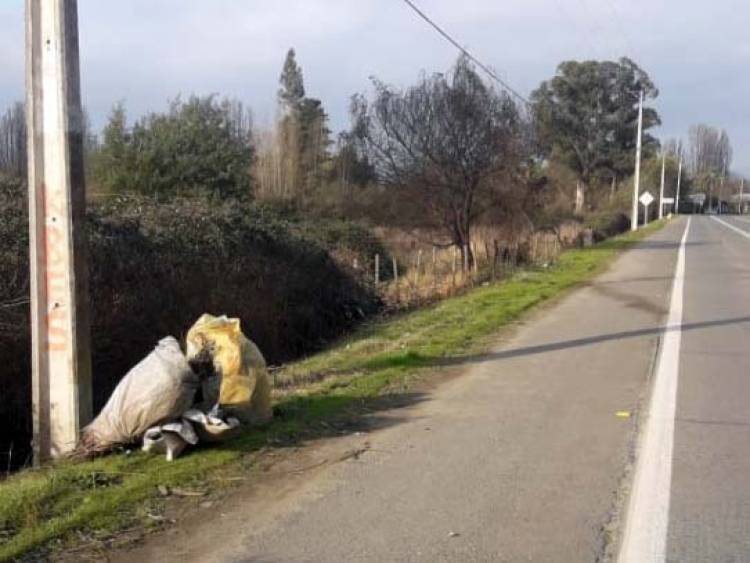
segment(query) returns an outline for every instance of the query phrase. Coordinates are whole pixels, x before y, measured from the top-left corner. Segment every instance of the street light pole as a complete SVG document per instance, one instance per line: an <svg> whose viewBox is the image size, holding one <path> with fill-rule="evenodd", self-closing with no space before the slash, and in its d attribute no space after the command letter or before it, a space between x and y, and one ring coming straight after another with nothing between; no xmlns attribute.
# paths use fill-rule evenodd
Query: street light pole
<svg viewBox="0 0 750 563"><path fill-rule="evenodd" d="M640 168L642 145L642 131L643 109L643 91L641 91L639 101L638 120L637 135L636 156L634 180L634 189L632 205L631 222L631 230L634 231L638 229L638 201L640 189Z"/></svg>
<svg viewBox="0 0 750 563"><path fill-rule="evenodd" d="M663 218L663 200L664 196L665 176L665 163L666 153L663 152L662 159L661 178L659 200L659 205L658 218L661 219Z"/></svg>
<svg viewBox="0 0 750 563"><path fill-rule="evenodd" d="M740 190L739 199L738 210L738 214L742 215L743 213L743 208L744 186L744 178L745 177L741 178Z"/></svg>
<svg viewBox="0 0 750 563"><path fill-rule="evenodd" d="M77 8L77 0L26 0L26 88L30 249L32 369L33 444L36 463L62 455L75 447L81 426L88 422L92 413L90 349L85 229L84 225L85 193L83 158L83 119L80 96Z"/></svg>
<svg viewBox="0 0 750 563"><path fill-rule="evenodd" d="M678 171L677 184L675 200L675 215L679 214L680 187L681 183L682 163L682 154L680 151L680 156L679 160Z"/></svg>

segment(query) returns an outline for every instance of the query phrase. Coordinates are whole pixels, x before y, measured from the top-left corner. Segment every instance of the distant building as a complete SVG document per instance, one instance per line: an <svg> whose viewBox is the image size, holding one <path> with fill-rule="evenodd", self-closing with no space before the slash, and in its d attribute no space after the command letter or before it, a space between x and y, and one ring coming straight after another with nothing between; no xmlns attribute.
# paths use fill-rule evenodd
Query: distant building
<svg viewBox="0 0 750 563"><path fill-rule="evenodd" d="M682 212L695 213L699 213L703 211L703 207L706 203L707 197L705 193L693 193L680 199L680 209Z"/></svg>
<svg viewBox="0 0 750 563"><path fill-rule="evenodd" d="M736 211L742 214L747 213L750 209L750 193L743 193L741 199L739 194L735 194L729 198L732 208Z"/></svg>

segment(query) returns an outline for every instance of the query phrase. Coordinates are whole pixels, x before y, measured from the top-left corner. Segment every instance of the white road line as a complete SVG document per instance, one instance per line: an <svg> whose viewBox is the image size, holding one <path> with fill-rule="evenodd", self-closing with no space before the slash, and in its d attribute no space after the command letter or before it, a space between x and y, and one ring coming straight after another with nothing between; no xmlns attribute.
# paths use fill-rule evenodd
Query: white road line
<svg viewBox="0 0 750 563"><path fill-rule="evenodd" d="M732 230L745 237L750 239L750 232L745 231L715 216L711 216L712 219L717 222Z"/></svg>
<svg viewBox="0 0 750 563"><path fill-rule="evenodd" d="M669 312L653 383L653 387L646 424L639 443L634 480L630 498L623 537L619 555L619 563L660 563L665 561L670 501L673 445L683 308L683 298L685 267L685 248L690 226L689 218L680 243L672 288Z"/></svg>

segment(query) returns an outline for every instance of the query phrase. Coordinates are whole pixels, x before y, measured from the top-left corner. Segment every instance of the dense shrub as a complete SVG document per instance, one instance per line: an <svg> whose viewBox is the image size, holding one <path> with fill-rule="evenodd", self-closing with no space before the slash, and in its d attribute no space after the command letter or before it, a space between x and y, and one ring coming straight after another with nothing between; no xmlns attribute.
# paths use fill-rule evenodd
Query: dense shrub
<svg viewBox="0 0 750 563"><path fill-rule="evenodd" d="M248 196L250 192L250 168L253 157L249 114L239 102L226 100L219 101L213 96L202 97L192 96L186 101L174 100L166 113L151 113L141 118L131 127L127 125L124 107L120 104L116 105L102 134L102 143L94 158L94 182L110 193L141 193L166 197L189 190L223 196Z"/></svg>
<svg viewBox="0 0 750 563"><path fill-rule="evenodd" d="M13 463L23 463L28 453L28 444L30 428L30 352L29 341L30 337L28 296L29 292L27 215L24 188L18 180L0 177L0 366L0 446L0 472L8 466L8 461L4 455L10 448L10 444L14 442ZM21 437L23 444L15 437Z"/></svg>
<svg viewBox="0 0 750 563"><path fill-rule="evenodd" d="M381 241L372 231L357 223L346 220L322 221L306 222L296 225L297 231L304 236L317 240L320 244L329 249L335 260L344 267L349 268L353 265L355 258L361 266L362 271L373 276L375 255L379 255L382 266L380 274L380 280L386 280L392 277L391 269L384 266L390 263L391 257L388 251Z"/></svg>
<svg viewBox="0 0 750 563"><path fill-rule="evenodd" d="M595 241L600 241L612 236L625 232L630 228L630 218L623 212L613 209L597 211L588 216L585 221L585 225L592 230Z"/></svg>
<svg viewBox="0 0 750 563"><path fill-rule="evenodd" d="M604 202L600 206L597 210L589 213L585 218L584 223L586 227L592 230L594 240L599 241L626 231L630 228L630 220L629 215L632 198L632 189L625 185L618 190Z"/></svg>
<svg viewBox="0 0 750 563"><path fill-rule="evenodd" d="M146 198L120 198L94 209L88 215L89 238L92 333L95 409L101 407L121 376L165 335L182 336L203 311L240 317L246 334L257 343L272 364L310 352L336 336L360 318L377 310L378 300L337 265L320 241L305 235L272 212L234 201L220 203L203 198L177 199L165 204ZM0 385L5 390L0 405L0 452L6 452L12 439L17 452L29 446L29 350L28 305L0 310L0 361L5 368L0 374ZM4 244L0 275L3 303L27 295L26 220L17 192L0 210L0 239ZM10 295L5 288L16 278L23 280ZM13 251L21 257L13 262Z"/></svg>
<svg viewBox="0 0 750 563"><path fill-rule="evenodd" d="M303 209L290 200L271 200L263 203L259 209L286 222L292 231L305 238L313 239L326 248L337 263L345 269L350 270L355 260L361 265L360 273L367 272L371 277L373 274L374 256L379 255L382 264L390 264L391 254L378 236L362 222L341 218L340 213L330 210L326 211ZM391 268L381 268L381 279L385 280L392 276Z"/></svg>

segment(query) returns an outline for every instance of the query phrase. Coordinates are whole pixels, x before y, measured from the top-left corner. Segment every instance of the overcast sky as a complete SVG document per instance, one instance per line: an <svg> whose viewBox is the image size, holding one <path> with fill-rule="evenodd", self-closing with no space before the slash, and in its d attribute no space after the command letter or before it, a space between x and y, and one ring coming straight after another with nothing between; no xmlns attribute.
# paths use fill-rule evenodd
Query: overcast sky
<svg viewBox="0 0 750 563"><path fill-rule="evenodd" d="M371 75L395 85L409 85L421 71L445 71L456 59L456 50L413 14L402 0L78 0L83 98L96 127L103 124L114 100L124 100L130 117L165 108L167 100L181 93L218 93L239 98L251 104L258 126L272 122L278 77L287 48L295 46L309 96L321 98L336 130L346 126L349 95L367 90ZM656 104L665 124L656 134L663 138L685 136L690 125L699 121L727 129L734 147L734 170L750 175L750 38L746 32L750 5L742 0L414 0L476 56L525 95L551 75L560 61L567 59L613 59L627 54L647 71L662 92ZM0 111L12 101L23 97L23 0L0 0Z"/></svg>

